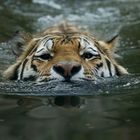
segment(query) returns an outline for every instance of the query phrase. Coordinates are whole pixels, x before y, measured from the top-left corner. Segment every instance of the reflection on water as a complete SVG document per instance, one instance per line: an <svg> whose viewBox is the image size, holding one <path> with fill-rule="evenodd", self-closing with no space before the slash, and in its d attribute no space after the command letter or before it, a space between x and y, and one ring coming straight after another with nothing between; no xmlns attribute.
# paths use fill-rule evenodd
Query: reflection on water
<svg viewBox="0 0 140 140"><path fill-rule="evenodd" d="M70 139L105 139L116 139L114 140L123 139L139 139L139 127L140 123L139 118L140 113L138 112L139 108L139 101L140 97L138 94L135 97L130 95L128 96L116 95L115 98L110 96L86 97L80 96L82 97L61 97L42 97L38 98L32 97L13 97L5 96L1 99L0 116L0 125L2 137L4 139L12 138L17 140L22 139L63 139L61 140ZM56 105L56 102L63 103L63 104ZM71 103L68 105L67 103ZM73 103L75 104L73 107Z"/></svg>
<svg viewBox="0 0 140 140"><path fill-rule="evenodd" d="M52 1L46 0L11 0L1 0L0 3L0 70L0 140L55 140L59 139L66 140L88 140L86 139L97 140L139 140L140 136L139 132L140 128L140 101L140 60L139 62L140 54L140 34L139 30L140 26L140 0L97 0L83 0L79 1L67 0ZM84 83L78 83L76 82L71 84L65 83L51 83L40 85L36 85L32 83L14 82L5 81L1 75L4 70L9 65L14 62L15 58L12 53L11 46L14 42L12 39L16 30L23 30L34 33L63 20L68 20L84 28L89 30L98 37L106 40L118 32L120 35L120 44L117 51L121 56L119 60L122 65L126 67L131 74L130 76L110 80L110 79L97 83L89 81L85 81Z"/></svg>

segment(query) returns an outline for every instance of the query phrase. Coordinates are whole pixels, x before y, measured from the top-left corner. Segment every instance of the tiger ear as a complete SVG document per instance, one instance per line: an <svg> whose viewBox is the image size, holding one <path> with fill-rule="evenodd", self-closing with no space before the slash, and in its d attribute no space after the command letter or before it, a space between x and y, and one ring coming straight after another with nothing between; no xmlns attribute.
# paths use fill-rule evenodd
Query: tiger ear
<svg viewBox="0 0 140 140"><path fill-rule="evenodd" d="M3 77L6 79L11 80L17 80L18 76L18 71L19 65L22 63L20 61L16 63L7 68L3 73Z"/></svg>
<svg viewBox="0 0 140 140"><path fill-rule="evenodd" d="M17 57L19 57L25 48L26 44L32 39L32 35L29 33L27 33L23 31L16 31L14 36L12 40L10 42L11 47L13 54Z"/></svg>
<svg viewBox="0 0 140 140"><path fill-rule="evenodd" d="M107 41L106 42L106 43L109 48L109 49L113 49L117 44L119 39L117 38L119 38L118 35L118 34L112 37L112 38Z"/></svg>
<svg viewBox="0 0 140 140"><path fill-rule="evenodd" d="M111 52L115 52L116 51L116 47L118 43L119 39L118 40L118 35L115 35L115 36L110 39L111 40L105 41L98 41L99 44L102 49L106 52L108 50L113 51Z"/></svg>

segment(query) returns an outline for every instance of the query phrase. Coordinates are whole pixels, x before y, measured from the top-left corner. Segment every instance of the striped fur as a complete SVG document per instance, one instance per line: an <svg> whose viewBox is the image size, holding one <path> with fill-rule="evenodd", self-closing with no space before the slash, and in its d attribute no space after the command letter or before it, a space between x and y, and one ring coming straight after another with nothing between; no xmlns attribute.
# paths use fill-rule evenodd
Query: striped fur
<svg viewBox="0 0 140 140"><path fill-rule="evenodd" d="M116 76L120 76L124 74L128 74L127 70L116 62L113 51L113 47L116 37L107 42L102 41L98 40L92 35L88 33L80 31L79 29L72 25L66 24L60 24L60 25L49 28L40 34L33 37L30 41L26 43L24 50L18 58L15 64L11 66L4 72L4 76L8 79L13 80L24 80L43 81L56 80L60 81L63 80L69 81L74 80L81 80L86 79L91 80L95 80L99 78L111 77Z"/></svg>

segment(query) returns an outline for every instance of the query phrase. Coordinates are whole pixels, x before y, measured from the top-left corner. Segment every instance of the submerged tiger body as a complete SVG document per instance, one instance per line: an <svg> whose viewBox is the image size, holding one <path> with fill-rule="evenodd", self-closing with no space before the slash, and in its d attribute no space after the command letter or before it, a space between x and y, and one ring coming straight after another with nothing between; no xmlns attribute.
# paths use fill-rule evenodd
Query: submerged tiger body
<svg viewBox="0 0 140 140"><path fill-rule="evenodd" d="M107 42L102 41L98 40L92 35L88 33L80 31L79 29L72 25L66 24L59 24L61 25L51 27L47 29L38 35L27 39L27 40L23 46L23 51L17 59L16 63L12 65L4 72L4 76L8 79L13 80L25 80L42 81L46 81L55 80L62 81L85 80L95 80L99 78L111 77L116 76L120 76L124 74L128 74L127 70L116 62L113 51L113 47L115 43L116 37Z"/></svg>

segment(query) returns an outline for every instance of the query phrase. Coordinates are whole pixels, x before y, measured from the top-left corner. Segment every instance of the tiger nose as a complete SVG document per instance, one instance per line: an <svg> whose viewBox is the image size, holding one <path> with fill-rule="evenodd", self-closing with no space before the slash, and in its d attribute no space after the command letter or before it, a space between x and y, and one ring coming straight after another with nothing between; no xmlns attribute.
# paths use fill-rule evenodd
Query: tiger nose
<svg viewBox="0 0 140 140"><path fill-rule="evenodd" d="M54 71L64 77L66 81L69 81L72 76L78 73L81 69L81 65L77 63L67 63L69 64L65 63L59 63L55 65L54 64L53 69Z"/></svg>

